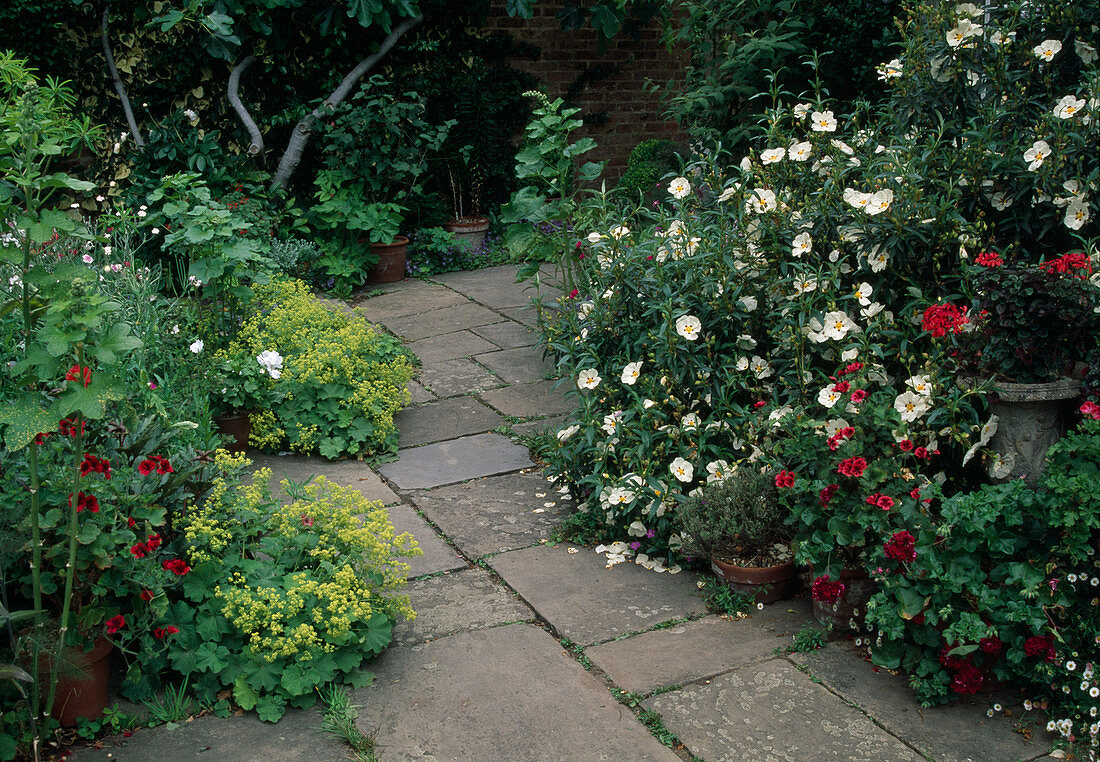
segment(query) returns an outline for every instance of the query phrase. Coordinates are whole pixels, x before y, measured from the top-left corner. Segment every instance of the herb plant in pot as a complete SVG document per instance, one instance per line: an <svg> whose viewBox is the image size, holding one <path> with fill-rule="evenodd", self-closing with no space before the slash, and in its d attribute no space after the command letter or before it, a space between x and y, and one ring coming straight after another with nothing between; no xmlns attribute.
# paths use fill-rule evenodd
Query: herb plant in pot
<svg viewBox="0 0 1100 762"><path fill-rule="evenodd" d="M318 173L316 195L317 203L312 209L315 225L321 234L322 266L342 284L356 286L367 280L385 282L404 279L407 238L397 234L407 218L424 200L422 180L428 166L428 156L442 147L452 123L430 124L424 118L424 99L415 92L402 92L390 81L376 74L367 80L350 100L336 107L323 133L323 170Z"/></svg>
<svg viewBox="0 0 1100 762"><path fill-rule="evenodd" d="M991 251L979 255L968 279L974 291L973 305L967 312L949 304L932 304L924 314L924 328L936 339L955 342L957 349L954 356L963 385L990 384L989 410L998 420L990 444L997 455L989 466L989 475L997 481L1024 477L1034 482L1042 471L1047 451L1065 432L1064 412L1081 391L1080 381L1100 339L1100 287L1090 281L1092 269L1088 256L1077 251L1039 263L1017 263Z"/></svg>
<svg viewBox="0 0 1100 762"><path fill-rule="evenodd" d="M789 531L785 525L788 513L779 501L773 478L748 469L741 469L725 479L712 482L693 495L687 497L678 509L677 517L684 542L684 554L709 558L713 572L734 590L751 595L756 602L766 603L781 599L787 595L794 572L793 556L787 542Z"/></svg>

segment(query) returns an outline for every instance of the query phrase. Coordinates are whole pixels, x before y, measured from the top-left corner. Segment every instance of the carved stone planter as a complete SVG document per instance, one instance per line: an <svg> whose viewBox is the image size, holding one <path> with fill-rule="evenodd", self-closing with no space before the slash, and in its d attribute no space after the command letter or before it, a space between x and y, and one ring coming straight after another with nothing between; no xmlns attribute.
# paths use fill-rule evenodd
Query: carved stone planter
<svg viewBox="0 0 1100 762"><path fill-rule="evenodd" d="M1000 457L1002 462L991 466L988 473L993 481L1002 482L1023 477L1030 483L1035 482L1044 469L1047 450L1063 436L1066 430L1064 415L1068 400L1074 400L1080 394L1080 383L1072 379L1064 379L1055 382L1036 384L1025 384L998 382L990 396L990 412L999 418L997 431L990 440L990 446Z"/></svg>

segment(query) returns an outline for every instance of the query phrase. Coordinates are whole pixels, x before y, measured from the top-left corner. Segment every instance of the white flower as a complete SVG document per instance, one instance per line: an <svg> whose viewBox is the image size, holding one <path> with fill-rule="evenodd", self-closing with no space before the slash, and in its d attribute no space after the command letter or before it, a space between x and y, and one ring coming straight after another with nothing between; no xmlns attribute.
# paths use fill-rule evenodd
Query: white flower
<svg viewBox="0 0 1100 762"><path fill-rule="evenodd" d="M873 216L885 211L889 208L892 203L894 196L893 190L888 189L883 189L870 195L865 211L869 214Z"/></svg>
<svg viewBox="0 0 1100 762"><path fill-rule="evenodd" d="M618 425L622 417L622 411L616 411L604 416L601 428L608 436L613 436L616 434Z"/></svg>
<svg viewBox="0 0 1100 762"><path fill-rule="evenodd" d="M969 46L964 44L969 38L974 37L982 36L984 29L979 25L977 25L967 19L960 19L955 28L947 32L946 37L947 42L950 47Z"/></svg>
<svg viewBox="0 0 1100 762"><path fill-rule="evenodd" d="M867 257L868 265L872 272L880 272L884 270L888 262L888 255L880 247L876 247Z"/></svg>
<svg viewBox="0 0 1100 762"><path fill-rule="evenodd" d="M750 350L757 346L757 341L750 335L746 334L742 334L737 337L736 343L739 348Z"/></svg>
<svg viewBox="0 0 1100 762"><path fill-rule="evenodd" d="M972 3L961 3L955 6L955 12L957 16L968 16L972 18L975 18L982 15L982 10Z"/></svg>
<svg viewBox="0 0 1100 762"><path fill-rule="evenodd" d="M812 292L817 289L818 282L812 277L805 274L800 276L796 276L793 282L793 287L796 294L803 294Z"/></svg>
<svg viewBox="0 0 1100 762"><path fill-rule="evenodd" d="M192 275L193 276L188 276L188 280L189 284L195 288L199 288L203 285L203 281L199 279Z"/></svg>
<svg viewBox="0 0 1100 762"><path fill-rule="evenodd" d="M827 437L834 437L843 429L849 426L848 422L842 418L826 420L825 427L825 432Z"/></svg>
<svg viewBox="0 0 1100 762"><path fill-rule="evenodd" d="M996 45L1001 46L1006 45L1015 39L1016 35L1015 31L1010 32L1006 35L1001 30L995 30L989 37L990 42Z"/></svg>
<svg viewBox="0 0 1100 762"><path fill-rule="evenodd" d="M812 106L807 103L800 103L793 107L793 115L800 120L804 119L811 110Z"/></svg>
<svg viewBox="0 0 1100 762"><path fill-rule="evenodd" d="M756 188L752 192L747 203L747 210L759 213L775 210L778 204L775 193L771 190L763 188Z"/></svg>
<svg viewBox="0 0 1100 762"><path fill-rule="evenodd" d="M708 474L707 483L724 480L731 473L728 461L721 459L709 463L705 468Z"/></svg>
<svg viewBox="0 0 1100 762"><path fill-rule="evenodd" d="M204 348L204 342L201 340L197 340L189 346L190 351L195 354L198 354L202 352Z"/></svg>
<svg viewBox="0 0 1100 762"><path fill-rule="evenodd" d="M829 339L838 340L842 339L851 331L858 330L858 326L854 323L848 315L842 311L833 311L825 314L822 322L824 335Z"/></svg>
<svg viewBox="0 0 1100 762"><path fill-rule="evenodd" d="M701 328L701 323L698 318L688 315L684 315L677 319L675 326L677 333L689 341L693 341L698 338Z"/></svg>
<svg viewBox="0 0 1100 762"><path fill-rule="evenodd" d="M1066 669L1070 671L1074 671L1077 665L1074 660L1070 660L1065 663Z"/></svg>
<svg viewBox="0 0 1100 762"><path fill-rule="evenodd" d="M266 350L256 357L256 360L273 379L280 379L284 359L276 350Z"/></svg>
<svg viewBox="0 0 1100 762"><path fill-rule="evenodd" d="M990 198L990 202L993 207L998 210L1003 210L1008 208L1012 203L1012 199L1005 192L1000 191L993 193Z"/></svg>
<svg viewBox="0 0 1100 762"><path fill-rule="evenodd" d="M1053 110L1053 114L1060 119L1068 119L1074 116L1085 107L1085 100L1076 98L1074 95L1064 95L1058 102Z"/></svg>
<svg viewBox="0 0 1100 762"><path fill-rule="evenodd" d="M739 302L747 312L752 312L758 307L758 302L756 298L751 296L746 296L739 299Z"/></svg>
<svg viewBox="0 0 1100 762"><path fill-rule="evenodd" d="M762 151L760 157L763 164L766 165L776 163L782 160L786 154L786 150L782 148L772 148Z"/></svg>
<svg viewBox="0 0 1100 762"><path fill-rule="evenodd" d="M671 464L669 469L673 476L681 482L690 482L693 478L693 468L692 464L681 457L677 457Z"/></svg>
<svg viewBox="0 0 1100 762"><path fill-rule="evenodd" d="M740 183L736 183L729 187L725 188L715 201L718 203L722 203L732 198L740 187Z"/></svg>
<svg viewBox="0 0 1100 762"><path fill-rule="evenodd" d="M84 254L82 257L82 261L86 264L92 264L94 261L93 257L89 254Z"/></svg>
<svg viewBox="0 0 1100 762"><path fill-rule="evenodd" d="M831 385L820 390L818 397L818 402L827 408L831 408L844 396L840 393L834 391L834 387Z"/></svg>
<svg viewBox="0 0 1100 762"><path fill-rule="evenodd" d="M590 244L595 244L599 243L603 236L599 232L593 231L588 234L587 239Z"/></svg>
<svg viewBox="0 0 1100 762"><path fill-rule="evenodd" d="M927 376L923 375L915 375L906 380L905 384L916 393L926 397L930 396L932 392L932 386Z"/></svg>
<svg viewBox="0 0 1100 762"><path fill-rule="evenodd" d="M903 71L903 65L899 59L895 58L888 62L877 66L878 78L883 81L886 81L893 78L901 78Z"/></svg>
<svg viewBox="0 0 1100 762"><path fill-rule="evenodd" d="M837 121L833 112L828 111L814 111L811 115L811 129L816 132L834 132L837 128Z"/></svg>
<svg viewBox="0 0 1100 762"><path fill-rule="evenodd" d="M589 301L583 301L578 306L577 316L578 320L582 321L591 313L595 306L593 302Z"/></svg>
<svg viewBox="0 0 1100 762"><path fill-rule="evenodd" d="M866 319L872 318L884 310L884 305L880 303L872 301L870 304L860 310L860 315Z"/></svg>
<svg viewBox="0 0 1100 762"><path fill-rule="evenodd" d="M1033 48L1033 52L1036 57L1043 61L1049 62L1062 48L1062 44L1059 40L1048 39Z"/></svg>
<svg viewBox="0 0 1100 762"><path fill-rule="evenodd" d="M1096 48L1090 44L1079 40L1075 42L1075 51L1084 64L1089 64L1095 62L1098 58L1098 53Z"/></svg>
<svg viewBox="0 0 1100 762"><path fill-rule="evenodd" d="M597 370L593 368L580 371L577 382L578 388L583 389L593 389L597 387L602 380L598 374Z"/></svg>
<svg viewBox="0 0 1100 762"><path fill-rule="evenodd" d="M842 195L843 200L851 206L861 210L865 210L871 202L872 194L864 193L851 188L845 188Z"/></svg>
<svg viewBox="0 0 1100 762"><path fill-rule="evenodd" d="M793 144L788 150L788 158L793 161L798 162L804 162L810 158L812 147L810 142L803 141Z"/></svg>
<svg viewBox="0 0 1100 762"><path fill-rule="evenodd" d="M871 297L873 293L873 289L870 284L863 282L858 285L854 290L853 294L862 306L868 306L871 302Z"/></svg>
<svg viewBox="0 0 1100 762"><path fill-rule="evenodd" d="M633 385L638 379L643 361L634 362L628 363L624 368L621 375L621 382L628 385Z"/></svg>
<svg viewBox="0 0 1100 762"><path fill-rule="evenodd" d="M675 199L682 199L691 193L691 185L685 177L677 177L672 181L668 187L668 191Z"/></svg>
<svg viewBox="0 0 1100 762"><path fill-rule="evenodd" d="M812 238L808 232L802 232L795 236L792 245L792 256L797 258L802 256L812 250Z"/></svg>
<svg viewBox="0 0 1100 762"><path fill-rule="evenodd" d="M579 431L580 427L578 424L574 424L558 431L556 435L559 442L563 442L567 440Z"/></svg>
<svg viewBox="0 0 1100 762"><path fill-rule="evenodd" d="M1078 230L1087 222L1090 217L1088 205L1080 198L1074 198L1067 204L1064 223L1067 227L1074 230Z"/></svg>
<svg viewBox="0 0 1100 762"><path fill-rule="evenodd" d="M613 228L609 232L610 236L618 240L630 234L629 228L624 225L620 225Z"/></svg>
<svg viewBox="0 0 1100 762"><path fill-rule="evenodd" d="M848 156L854 155L854 150L848 144L841 140L837 139L831 139L830 144Z"/></svg>
<svg viewBox="0 0 1100 762"><path fill-rule="evenodd" d="M894 407L900 415L903 421L907 422L911 422L924 415L931 408L927 398L912 391L905 391L894 400Z"/></svg>
<svg viewBox="0 0 1100 762"><path fill-rule="evenodd" d="M742 356L738 358L735 364L735 369L740 372L748 371L750 362L747 357Z"/></svg>
<svg viewBox="0 0 1100 762"><path fill-rule="evenodd" d="M692 431L697 430L700 422L699 416L693 413L688 413L681 418L681 427L686 431Z"/></svg>
<svg viewBox="0 0 1100 762"><path fill-rule="evenodd" d="M175 324L170 331L171 334L176 335L178 334L180 329L179 328L178 324Z"/></svg>
<svg viewBox="0 0 1100 762"><path fill-rule="evenodd" d="M768 362L760 356L754 355L750 362L750 368L756 378L761 380L773 375L774 371Z"/></svg>

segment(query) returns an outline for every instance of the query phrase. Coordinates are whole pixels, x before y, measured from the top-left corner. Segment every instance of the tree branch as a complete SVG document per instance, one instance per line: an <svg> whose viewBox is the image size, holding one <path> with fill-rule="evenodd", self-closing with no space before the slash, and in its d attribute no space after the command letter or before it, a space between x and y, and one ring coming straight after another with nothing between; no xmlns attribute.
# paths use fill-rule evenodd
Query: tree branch
<svg viewBox="0 0 1100 762"><path fill-rule="evenodd" d="M114 87L120 98L126 119L135 143L140 148L144 147L144 142L136 122L126 90L125 86L118 73L109 43L108 36L108 24L110 7L109 3L105 6L102 18L102 35L101 39L109 73L113 81Z"/></svg>
<svg viewBox="0 0 1100 762"><path fill-rule="evenodd" d="M261 156L264 149L264 144L261 132L241 100L238 93L239 82L242 74L249 66L257 60L255 55L249 55L232 70L228 84L227 98L248 131L251 141L246 153L250 156Z"/></svg>
<svg viewBox="0 0 1100 762"><path fill-rule="evenodd" d="M420 15L404 21L389 34L375 53L359 62L344 78L340 84L319 108L315 109L301 119L296 125L271 183L272 190L285 186L300 162L303 151L310 138L316 122L322 115L322 108L329 109L338 105L345 99L356 83L388 53L401 37L424 19Z"/></svg>

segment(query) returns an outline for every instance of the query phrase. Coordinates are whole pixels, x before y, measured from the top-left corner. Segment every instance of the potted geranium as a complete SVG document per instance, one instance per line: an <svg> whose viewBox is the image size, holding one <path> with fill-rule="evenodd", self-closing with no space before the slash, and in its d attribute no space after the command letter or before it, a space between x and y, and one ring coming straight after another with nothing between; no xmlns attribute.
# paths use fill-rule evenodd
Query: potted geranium
<svg viewBox="0 0 1100 762"><path fill-rule="evenodd" d="M251 428L250 415L269 395L272 390L272 382L282 377L283 357L275 350L266 350L253 357L245 348L219 350L214 356L212 387L214 391L212 402L216 425L220 433L232 438L234 450L240 452L246 451Z"/></svg>
<svg viewBox="0 0 1100 762"><path fill-rule="evenodd" d="M998 456L990 466L990 477L1000 480L1025 476L1033 481L1041 473L1046 452L1065 432L1062 413L1068 401L1079 396L1089 357L1096 351L1100 329L1100 288L1090 280L1092 265L1086 253L1072 252L1037 263L1022 262L1013 257L989 251L979 254L968 272L968 282L973 290L972 304L962 307L946 302L932 305L924 313L923 326L934 340L955 345L951 354L956 371L965 385L983 384L989 388L990 410L997 420L991 444Z"/></svg>
<svg viewBox="0 0 1100 762"><path fill-rule="evenodd" d="M685 498L678 508L677 517L685 554L707 558L714 573L733 589L751 595L756 602L766 603L785 597L794 574L793 556L787 541L790 533L785 523L789 511L779 502L775 480L784 481L786 475L770 476L744 467L724 479L714 480L697 492Z"/></svg>

